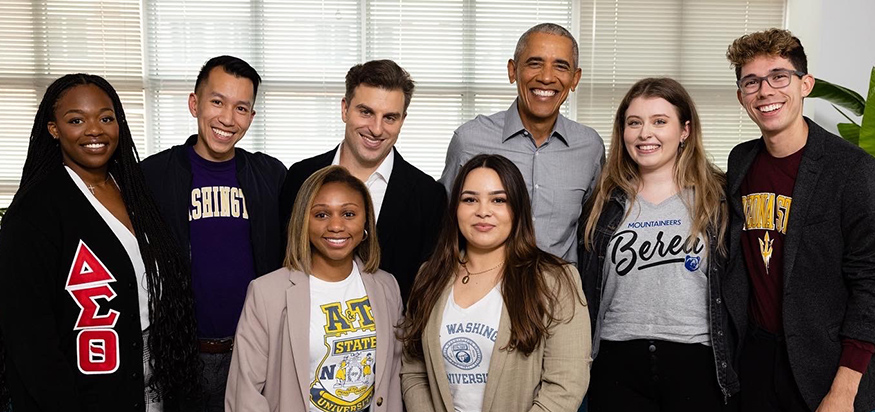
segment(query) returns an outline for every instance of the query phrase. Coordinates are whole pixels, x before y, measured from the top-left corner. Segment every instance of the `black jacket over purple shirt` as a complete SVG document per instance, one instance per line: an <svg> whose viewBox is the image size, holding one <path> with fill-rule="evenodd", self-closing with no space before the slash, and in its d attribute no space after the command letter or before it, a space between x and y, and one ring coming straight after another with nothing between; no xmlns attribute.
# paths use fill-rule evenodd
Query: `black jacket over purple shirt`
<svg viewBox="0 0 875 412"><path fill-rule="evenodd" d="M246 196L246 206L250 216L250 235L256 276L260 276L280 268L284 259L283 238L279 217L279 195L285 175L285 166L277 159L260 152L252 153L240 148L235 148L238 181ZM197 140L197 135L191 135L184 145L175 146L149 157L141 162L141 166L156 203L179 245L184 248L183 257L190 260L190 239L188 209L191 203L192 176L187 146L193 146Z"/></svg>

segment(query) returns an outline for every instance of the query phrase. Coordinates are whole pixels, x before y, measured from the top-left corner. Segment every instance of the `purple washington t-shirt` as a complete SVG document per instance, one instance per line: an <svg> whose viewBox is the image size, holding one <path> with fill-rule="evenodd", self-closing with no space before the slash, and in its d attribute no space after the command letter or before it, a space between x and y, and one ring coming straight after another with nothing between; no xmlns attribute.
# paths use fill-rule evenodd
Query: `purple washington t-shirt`
<svg viewBox="0 0 875 412"><path fill-rule="evenodd" d="M189 154L192 176L192 183L189 210L192 284L194 295L199 338L221 338L233 336L241 313L248 284L255 276L254 262L251 245L249 216L244 195L236 176L236 159L222 162L211 162L200 157L190 145Z"/></svg>

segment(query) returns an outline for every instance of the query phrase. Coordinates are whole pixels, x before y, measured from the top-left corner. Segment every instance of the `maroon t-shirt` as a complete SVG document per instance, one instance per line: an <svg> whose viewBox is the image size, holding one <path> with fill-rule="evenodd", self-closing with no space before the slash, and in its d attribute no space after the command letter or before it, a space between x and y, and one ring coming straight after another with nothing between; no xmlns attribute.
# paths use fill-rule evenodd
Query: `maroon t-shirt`
<svg viewBox="0 0 875 412"><path fill-rule="evenodd" d="M775 334L783 334L782 302L783 296L784 240L791 210L793 189L805 147L791 155L783 158L772 157L765 149L760 151L743 180L741 190L745 222L741 239L745 262L752 286L749 307L750 318L763 329ZM873 343L844 338L840 365L865 373L875 348Z"/></svg>
<svg viewBox="0 0 875 412"><path fill-rule="evenodd" d="M742 203L745 220L741 239L745 262L752 286L752 294L749 304L750 316L754 322L771 333L779 334L783 331L782 322L782 306L784 255L783 247L792 204L792 195L804 147L795 153L783 158L772 157L766 149L759 152L741 184Z"/></svg>

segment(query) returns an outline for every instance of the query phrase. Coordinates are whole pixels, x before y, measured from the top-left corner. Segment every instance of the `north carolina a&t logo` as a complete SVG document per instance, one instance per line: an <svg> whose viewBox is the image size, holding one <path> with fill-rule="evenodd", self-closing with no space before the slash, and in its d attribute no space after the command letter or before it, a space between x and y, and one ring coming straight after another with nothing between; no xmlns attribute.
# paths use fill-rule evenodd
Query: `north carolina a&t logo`
<svg viewBox="0 0 875 412"><path fill-rule="evenodd" d="M329 412L353 412L362 410L369 405L374 392L376 344L376 330L370 303L367 296L363 298L331 303L320 306L325 318L325 354L316 370L316 375L310 386L311 403L321 410Z"/></svg>

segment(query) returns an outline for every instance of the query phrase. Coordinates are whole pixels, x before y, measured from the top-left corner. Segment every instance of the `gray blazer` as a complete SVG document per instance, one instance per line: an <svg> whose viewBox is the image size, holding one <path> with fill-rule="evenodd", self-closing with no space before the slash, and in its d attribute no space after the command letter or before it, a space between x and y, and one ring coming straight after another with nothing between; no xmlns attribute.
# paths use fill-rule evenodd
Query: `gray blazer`
<svg viewBox="0 0 875 412"><path fill-rule="evenodd" d="M791 368L800 391L808 406L815 410L829 390L838 368L842 349L841 338L845 337L875 343L875 158L807 119L809 133L794 188L792 204L784 246L783 326ZM724 280L724 297L740 343L744 341L748 323L749 280L741 247L744 218L740 186L758 152L766 149L761 138L740 144L732 150L728 160L727 187L731 219L729 237L730 261ZM875 410L875 357L861 380L854 410L865 412Z"/></svg>
<svg viewBox="0 0 875 412"><path fill-rule="evenodd" d="M591 360L591 342L590 321L586 307L579 302L584 299L578 273L574 265L565 265L575 282L576 290L562 292L560 299L559 321L553 323L548 336L542 339L539 346L528 357L517 350L512 352L499 349L507 345L510 337L510 319L505 305L502 310L497 337L491 357L482 408L483 412L513 412L530 411L573 412L577 410L586 392L589 383ZM440 332L443 310L453 284L449 281L447 286L430 315L422 341L425 357L424 361L410 359L404 355L401 375L404 401L409 412L446 412L454 410L440 343ZM548 276L551 286L555 286L554 277Z"/></svg>
<svg viewBox="0 0 875 412"><path fill-rule="evenodd" d="M226 390L225 411L262 411L298 412L309 410L309 385L313 378L309 357L310 298L309 293L309 276L302 272L282 268L254 280L250 283L235 338L235 344ZM377 331L377 344L375 389L370 410L374 412L402 412L402 403L399 379L401 347L395 336L395 327L400 321L402 306L398 285L393 276L381 270L373 274L363 273L361 277L370 300Z"/></svg>

